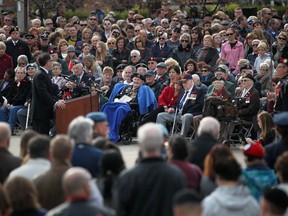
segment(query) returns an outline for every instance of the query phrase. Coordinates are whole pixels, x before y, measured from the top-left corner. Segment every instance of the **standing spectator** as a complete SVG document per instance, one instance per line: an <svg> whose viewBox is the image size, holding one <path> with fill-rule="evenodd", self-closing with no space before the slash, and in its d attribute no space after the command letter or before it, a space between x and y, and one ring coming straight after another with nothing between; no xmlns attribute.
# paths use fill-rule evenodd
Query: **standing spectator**
<svg viewBox="0 0 288 216"><path fill-rule="evenodd" d="M169 161L170 163L175 165L184 173L187 180L187 187L195 190L199 192L200 192L200 183L202 175L202 172L200 168L196 165L195 165L185 161L188 156L188 146L186 138L183 137L179 135L175 135L170 138L169 143L168 156L169 154Z"/></svg>
<svg viewBox="0 0 288 216"><path fill-rule="evenodd" d="M116 69L118 65L123 64L127 64L129 56L130 56L130 50L124 47L126 47L125 37L121 36L116 39L116 48L112 51L113 63L114 68Z"/></svg>
<svg viewBox="0 0 288 216"><path fill-rule="evenodd" d="M256 39L255 38L252 42L252 51L249 55L248 53L247 59L249 60L250 65L254 65L255 61L258 56L258 46L260 42L260 40Z"/></svg>
<svg viewBox="0 0 288 216"><path fill-rule="evenodd" d="M243 153L245 157L245 162L247 167L243 170L242 175L246 183L246 184L250 191L252 196L258 201L259 201L262 195L264 190L270 187L278 185L277 184L277 178L275 174L273 169L270 169L264 161L265 153L261 143L262 142L256 142L249 144L244 145Z"/></svg>
<svg viewBox="0 0 288 216"><path fill-rule="evenodd" d="M49 210L59 205L65 201L65 195L62 186L62 178L64 174L71 166L71 162L70 162L73 150L73 145L71 141L69 141L68 137L62 135L58 135L51 140L51 144L49 149L49 153L51 160L51 168L46 172L34 180L34 182L38 192L39 201L42 207Z"/></svg>
<svg viewBox="0 0 288 216"><path fill-rule="evenodd" d="M119 216L130 215L135 215L140 216L144 215L171 216L173 215L172 202L173 195L179 190L185 187L185 178L182 172L175 167L168 164L160 157L161 147L164 141L163 134L158 126L153 123L147 123L138 129L138 140L143 158L139 165L129 170L119 178L119 182L117 190L118 194L118 207L117 212ZM145 176L149 175L150 180L148 182Z"/></svg>
<svg viewBox="0 0 288 216"><path fill-rule="evenodd" d="M277 141L266 146L265 145L265 150L266 154L265 159L269 167L273 169L276 161L278 157L279 156L283 153L288 150L287 139L288 141L288 128L287 130L288 122L288 112L282 112L280 113L275 115L273 119L274 122L277 127L276 128L277 131L281 137L280 140Z"/></svg>
<svg viewBox="0 0 288 216"><path fill-rule="evenodd" d="M4 188L4 189L8 196L11 205L12 211L11 215L15 216L19 215L26 216L45 216L46 214L46 210L41 208L40 207L37 196L37 191L33 183L24 177L18 176L10 180L5 183Z"/></svg>
<svg viewBox="0 0 288 216"><path fill-rule="evenodd" d="M60 26L58 25L57 25L56 21L59 16L64 16L66 11L66 6L63 2L59 2L56 6L56 14L53 16L52 17L53 24L55 28L58 27Z"/></svg>
<svg viewBox="0 0 288 216"><path fill-rule="evenodd" d="M0 183L4 183L7 177L9 176L10 172L20 166L21 164L22 159L17 157L13 156L8 150L10 143L11 137L11 133L10 128L8 124L3 122L0 122L0 156L1 160L0 167Z"/></svg>
<svg viewBox="0 0 288 216"><path fill-rule="evenodd" d="M12 57L5 53L6 51L6 44L4 42L0 42L0 66L1 64L0 71L0 79L1 81L4 77L4 75L7 69L12 69L14 68L13 65Z"/></svg>
<svg viewBox="0 0 288 216"><path fill-rule="evenodd" d="M100 161L103 155L102 151L92 146L93 130L93 124L94 126L93 120L79 116L72 121L69 125L68 130L68 134L70 139L74 140L75 144L75 148L73 152L72 160L71 161L73 166L78 166L82 167L86 169L90 172L93 177L96 177L100 172ZM81 131L81 133L78 132Z"/></svg>
<svg viewBox="0 0 288 216"><path fill-rule="evenodd" d="M100 4L97 0L94 4L95 9L95 13L97 17L99 25L100 24L102 24L102 22L105 16L105 13L101 8Z"/></svg>
<svg viewBox="0 0 288 216"><path fill-rule="evenodd" d="M222 44L221 52L221 56L222 60L229 63L229 67L232 72L236 69L237 63L240 59L244 58L244 49L243 45L240 41L236 40L236 33L234 29L230 28L226 31L226 35L228 36L228 41Z"/></svg>
<svg viewBox="0 0 288 216"><path fill-rule="evenodd" d="M11 39L11 40L6 41L6 54L12 57L12 58L14 69L17 65L17 60L18 56L22 55L26 55L28 59L29 63L30 62L32 58L30 50L28 44L20 39L20 35L18 27L13 27L9 32Z"/></svg>
<svg viewBox="0 0 288 216"><path fill-rule="evenodd" d="M276 95L276 103L274 107L275 112L288 111L288 69L288 62L283 62L288 60L282 59L281 60L278 64L277 68L276 69L275 75L281 78L281 79L278 86L277 84Z"/></svg>
<svg viewBox="0 0 288 216"><path fill-rule="evenodd" d="M255 70L258 72L259 72L260 66L260 64L267 60L267 59L271 61L272 61L270 55L266 52L268 52L268 47L266 43L264 42L260 42L257 48L258 56L255 60L254 65Z"/></svg>
<svg viewBox="0 0 288 216"><path fill-rule="evenodd" d="M66 171L63 177L62 186L66 196L66 202L54 208L47 213L47 216L66 215L73 216L77 216L81 215L90 216L100 215L107 216L114 216L114 212L89 201L89 197L93 191L92 185L92 179L90 173L86 170L77 166Z"/></svg>
<svg viewBox="0 0 288 216"><path fill-rule="evenodd" d="M27 162L27 163L16 169L11 172L8 179L9 180L17 176L21 176L26 178L30 180L34 180L35 179L40 175L44 173L48 170L50 169L50 161L48 160L49 150L50 140L47 136L43 135L37 135L29 140L28 145L28 149L30 158Z"/></svg>
<svg viewBox="0 0 288 216"><path fill-rule="evenodd" d="M167 42L168 45L172 48L173 48L173 50L179 46L180 44L180 39L179 41L180 37L181 29L180 27L174 27L172 30L172 36ZM177 20L175 19L179 20L177 18L173 18L173 20ZM191 38L190 39L191 41Z"/></svg>

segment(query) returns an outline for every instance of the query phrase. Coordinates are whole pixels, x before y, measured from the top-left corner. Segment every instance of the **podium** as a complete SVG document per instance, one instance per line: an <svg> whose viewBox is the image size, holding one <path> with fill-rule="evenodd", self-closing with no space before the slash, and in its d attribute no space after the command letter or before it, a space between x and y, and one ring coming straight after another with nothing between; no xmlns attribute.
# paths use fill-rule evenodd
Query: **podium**
<svg viewBox="0 0 288 216"><path fill-rule="evenodd" d="M99 103L98 96L97 94L95 95L87 95L65 101L66 107L66 108L62 110L63 109L56 108L56 130L57 134L67 134L68 127L70 122L76 117L80 116L81 115L85 116L87 113L92 112L98 111L99 107L98 105Z"/></svg>

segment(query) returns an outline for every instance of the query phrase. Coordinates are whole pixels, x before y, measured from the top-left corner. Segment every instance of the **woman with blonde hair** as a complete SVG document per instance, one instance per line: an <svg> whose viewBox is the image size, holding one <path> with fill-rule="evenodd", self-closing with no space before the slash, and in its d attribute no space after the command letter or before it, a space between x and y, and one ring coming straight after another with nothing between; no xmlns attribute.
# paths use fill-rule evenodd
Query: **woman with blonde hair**
<svg viewBox="0 0 288 216"><path fill-rule="evenodd" d="M252 32L248 33L244 41L244 55L246 59L248 55L253 52L252 43L253 40L256 39L254 34L255 33Z"/></svg>
<svg viewBox="0 0 288 216"><path fill-rule="evenodd" d="M280 32L278 36L277 37L277 41L272 45L272 49L273 59L277 66L279 61L281 58L286 59L288 58L288 42L287 44L288 38L288 34L285 32Z"/></svg>
<svg viewBox="0 0 288 216"><path fill-rule="evenodd" d="M112 57L109 53L107 47L105 43L101 41L99 41L96 46L96 62L101 68L105 68L103 67L108 66L113 67L113 61Z"/></svg>
<svg viewBox="0 0 288 216"><path fill-rule="evenodd" d="M83 57L84 66L84 70L89 73L95 77L95 79L100 78L102 78L103 74L102 72L102 68L98 65L97 64L94 59L91 55L87 55Z"/></svg>
<svg viewBox="0 0 288 216"><path fill-rule="evenodd" d="M116 47L116 39L114 37L110 37L107 39L106 45L108 48L109 55L110 53L112 56L112 52Z"/></svg>
<svg viewBox="0 0 288 216"><path fill-rule="evenodd" d="M258 53L258 57L255 59L254 66L255 70L258 72L260 68L260 64L267 60L268 59L270 60L271 58L269 54L268 55L269 48L266 42L265 41L261 41L258 45L257 48Z"/></svg>

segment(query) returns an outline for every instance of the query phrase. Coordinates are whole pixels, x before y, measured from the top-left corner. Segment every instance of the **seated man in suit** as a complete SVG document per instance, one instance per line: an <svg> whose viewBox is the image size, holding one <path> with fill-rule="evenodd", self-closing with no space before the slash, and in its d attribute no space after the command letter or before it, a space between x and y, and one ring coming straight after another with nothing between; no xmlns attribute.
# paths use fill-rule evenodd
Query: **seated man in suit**
<svg viewBox="0 0 288 216"><path fill-rule="evenodd" d="M118 138L119 130L121 124L125 117L131 112L131 108L137 110L141 116L142 116L153 110L157 107L157 101L153 92L149 86L143 85L145 80L144 76L136 73L132 75L133 85L129 85L120 83L115 85L108 102L102 107L102 111L106 113L107 115L110 128L109 139L117 143Z"/></svg>
<svg viewBox="0 0 288 216"><path fill-rule="evenodd" d="M183 87L184 88L180 94L176 105L174 108L170 108L166 111L158 114L156 122L162 124L166 127L166 123L172 122L176 116L176 123L182 123L181 131L180 135L186 136L192 123L193 116L201 114L203 108L204 100L204 94L202 90L195 86L193 80L192 75L188 74L185 74L182 79Z"/></svg>
<svg viewBox="0 0 288 216"><path fill-rule="evenodd" d="M64 90L66 99L74 98L89 94L89 92L90 86L95 82L95 78L84 70L82 63L81 63L74 59L73 74L67 78L69 80L68 81L65 85L66 89Z"/></svg>
<svg viewBox="0 0 288 216"><path fill-rule="evenodd" d="M4 79L0 81L0 91L2 95L2 96L7 97L7 96L12 85L15 81L14 76L15 78L15 73L13 69L7 69L4 75Z"/></svg>

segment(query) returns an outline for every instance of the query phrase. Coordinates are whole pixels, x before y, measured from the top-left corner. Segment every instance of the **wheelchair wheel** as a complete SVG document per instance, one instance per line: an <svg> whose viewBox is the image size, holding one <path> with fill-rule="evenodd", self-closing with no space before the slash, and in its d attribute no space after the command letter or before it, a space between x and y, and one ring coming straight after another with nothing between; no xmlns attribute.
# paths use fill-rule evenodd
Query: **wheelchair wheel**
<svg viewBox="0 0 288 216"><path fill-rule="evenodd" d="M132 141L132 137L130 133L128 131L128 133L121 135L121 141L123 144L124 145L130 145Z"/></svg>

